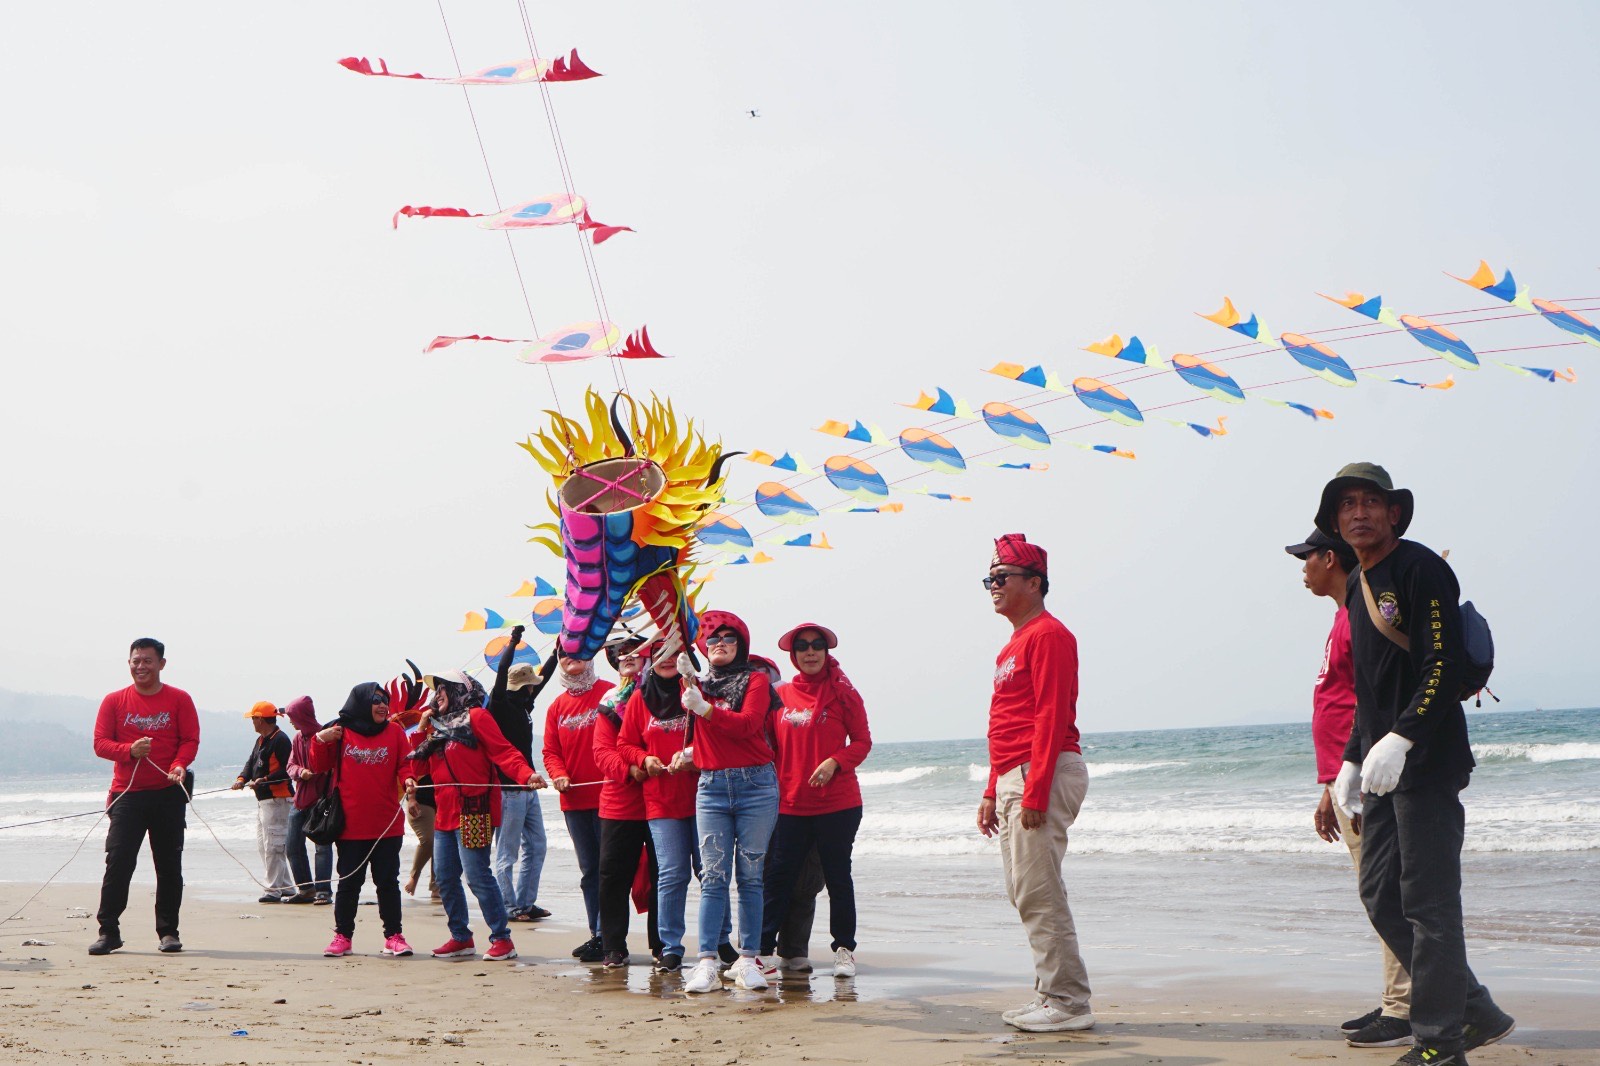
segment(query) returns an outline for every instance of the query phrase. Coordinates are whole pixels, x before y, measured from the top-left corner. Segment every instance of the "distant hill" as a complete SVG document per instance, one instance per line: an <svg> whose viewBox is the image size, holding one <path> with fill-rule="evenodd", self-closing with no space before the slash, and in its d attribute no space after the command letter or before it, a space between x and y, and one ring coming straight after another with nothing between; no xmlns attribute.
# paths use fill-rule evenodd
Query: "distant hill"
<svg viewBox="0 0 1600 1066"><path fill-rule="evenodd" d="M81 697L0 689L0 775L6 778L108 772L110 765L93 754L92 735L99 702ZM242 766L255 738L249 723L237 714L200 710L201 744L196 769L203 770Z"/></svg>

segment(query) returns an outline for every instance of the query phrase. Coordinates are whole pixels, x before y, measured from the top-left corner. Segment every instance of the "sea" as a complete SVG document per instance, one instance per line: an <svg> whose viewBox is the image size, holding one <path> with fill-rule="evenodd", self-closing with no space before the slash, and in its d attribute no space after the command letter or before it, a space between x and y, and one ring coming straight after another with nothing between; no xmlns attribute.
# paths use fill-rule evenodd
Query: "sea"
<svg viewBox="0 0 1600 1066"><path fill-rule="evenodd" d="M1158 982L1243 972L1292 985L1361 987L1377 979L1376 942L1361 910L1347 851L1316 837L1311 820L1318 798L1309 726L1288 724L1096 733L1082 738L1091 787L1071 835L1065 873L1083 949L1092 971L1113 971L1125 980ZM1468 717L1477 768L1462 798L1467 812L1463 894L1470 950L1481 979L1538 991L1600 992L1600 709L1480 713ZM862 955L925 960L909 970L945 981L1028 970L1025 944L1004 892L997 844L975 831L975 811L988 770L983 740L877 743L859 772L866 810L854 853ZM0 782L0 907L8 914L26 895L3 882L98 881L105 825L95 815L40 822L99 809L109 775L71 780L18 778ZM238 792L197 796L189 823L185 867L189 892L248 903L259 893L240 865L259 873L252 798ZM550 849L539 900L561 918L582 915L575 862L554 797L546 794L544 810ZM826 954L827 897L820 900L812 952ZM232 769L199 774L197 793L227 787ZM27 933L20 923L0 928L0 947Z"/></svg>

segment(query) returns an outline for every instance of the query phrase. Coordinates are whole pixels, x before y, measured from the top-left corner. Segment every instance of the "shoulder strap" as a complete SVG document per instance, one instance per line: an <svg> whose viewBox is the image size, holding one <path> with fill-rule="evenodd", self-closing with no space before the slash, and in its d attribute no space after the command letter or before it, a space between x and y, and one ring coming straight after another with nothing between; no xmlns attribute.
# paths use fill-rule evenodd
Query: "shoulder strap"
<svg viewBox="0 0 1600 1066"><path fill-rule="evenodd" d="M1382 617L1363 569L1358 575L1369 617L1376 628L1387 638L1403 650L1410 652L1409 637L1399 630Z"/></svg>

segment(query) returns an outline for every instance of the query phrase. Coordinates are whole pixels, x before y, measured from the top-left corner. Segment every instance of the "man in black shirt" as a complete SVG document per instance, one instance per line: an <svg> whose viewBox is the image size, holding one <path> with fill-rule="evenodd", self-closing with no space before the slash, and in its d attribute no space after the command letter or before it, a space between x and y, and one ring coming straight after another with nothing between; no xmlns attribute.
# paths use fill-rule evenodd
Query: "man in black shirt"
<svg viewBox="0 0 1600 1066"><path fill-rule="evenodd" d="M1364 815L1360 892L1374 928L1411 976L1414 1045L1395 1066L1465 1066L1465 1052L1507 1036L1515 1022L1498 1008L1468 967L1462 920L1460 855L1464 834L1464 812L1458 797L1474 766L1461 699L1465 662L1456 577L1444 559L1420 544L1399 539L1411 521L1415 503L1410 490L1396 490L1386 470L1372 463L1347 464L1323 490L1315 525L1328 536L1340 536L1354 549L1361 567L1348 578L1347 597L1357 708L1342 767L1330 791L1343 810Z"/></svg>

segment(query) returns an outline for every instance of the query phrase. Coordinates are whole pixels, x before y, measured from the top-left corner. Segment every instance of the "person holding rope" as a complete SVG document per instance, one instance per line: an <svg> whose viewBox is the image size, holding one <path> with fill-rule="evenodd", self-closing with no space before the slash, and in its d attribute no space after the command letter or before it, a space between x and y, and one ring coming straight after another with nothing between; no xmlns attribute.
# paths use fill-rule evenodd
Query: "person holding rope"
<svg viewBox="0 0 1600 1066"><path fill-rule="evenodd" d="M559 803L580 871L580 887L585 909L587 939L572 950L573 957L584 963L600 962L604 956L600 919L599 873L601 840L601 787L592 783L602 778L594 756L594 736L599 704L614 688L610 683L596 679L592 662L562 657L555 675L563 690L548 706L543 733L542 753L546 770L559 797Z"/></svg>
<svg viewBox="0 0 1600 1066"><path fill-rule="evenodd" d="M123 947L119 923L127 904L129 885L146 835L156 873L155 920L160 952L180 953L179 920L183 891L182 856L186 823L184 807L193 788L186 786L186 774L198 751L200 732L197 712L189 693L161 682L166 663L163 642L145 636L131 643L128 663L133 685L107 695L98 710L93 737L94 754L114 764L107 814L106 863L98 911L99 934L88 950L91 955L104 955Z"/></svg>
<svg viewBox="0 0 1600 1066"><path fill-rule="evenodd" d="M331 771L345 823L336 844L338 880L334 906L335 935L323 953L327 957L349 956L353 951L352 940L361 889L370 868L385 937L382 954L398 957L414 954L402 934L402 909L399 882L400 853L404 830L398 796L412 774L405 760L410 748L403 727L387 719L391 700L381 685L369 682L353 687L335 724L317 733L310 747L311 770L322 773Z"/></svg>
<svg viewBox="0 0 1600 1066"><path fill-rule="evenodd" d="M311 696L300 696L285 705L285 714L295 728L288 765L288 774L294 785L293 809L289 816L286 843L286 852L296 889L295 894L284 899L284 903L326 905L332 902L330 883L333 863L333 846L328 844L313 844L315 872L307 857L305 825L310 809L326 792L330 774L313 770L310 765L310 745L320 728Z"/></svg>
<svg viewBox="0 0 1600 1066"><path fill-rule="evenodd" d="M538 790L547 784L506 738L483 704L483 686L460 670L422 678L434 696L423 716L417 746L409 757L418 764L406 784L408 805L415 802L416 779L425 766L433 777L437 810L434 841L435 869L451 937L431 954L437 958L468 958L476 954L462 881L464 874L490 932L490 946L483 956L485 961L508 961L518 956L510 935L504 900L491 866L492 830L501 813L501 785L493 777L496 768L516 782Z"/></svg>
<svg viewBox="0 0 1600 1066"><path fill-rule="evenodd" d="M494 873L511 920L533 922L549 916L550 912L537 904L537 896L548 849L539 796L502 774L496 778L504 788L500 789L501 814L495 832ZM499 662L494 684L486 708L505 738L515 747L525 762L532 766L533 712L536 699L550 677L556 661L552 654L538 674L527 663L513 663L524 629L515 625Z"/></svg>
<svg viewBox="0 0 1600 1066"><path fill-rule="evenodd" d="M271 701L259 701L243 716L250 720L257 737L247 761L231 787L237 791L250 787L257 801L257 840L267 885L266 892L258 899L259 904L280 903L297 894L291 877L287 849L288 825L293 803L293 790L288 769L292 748L291 740L276 724L280 710Z"/></svg>

